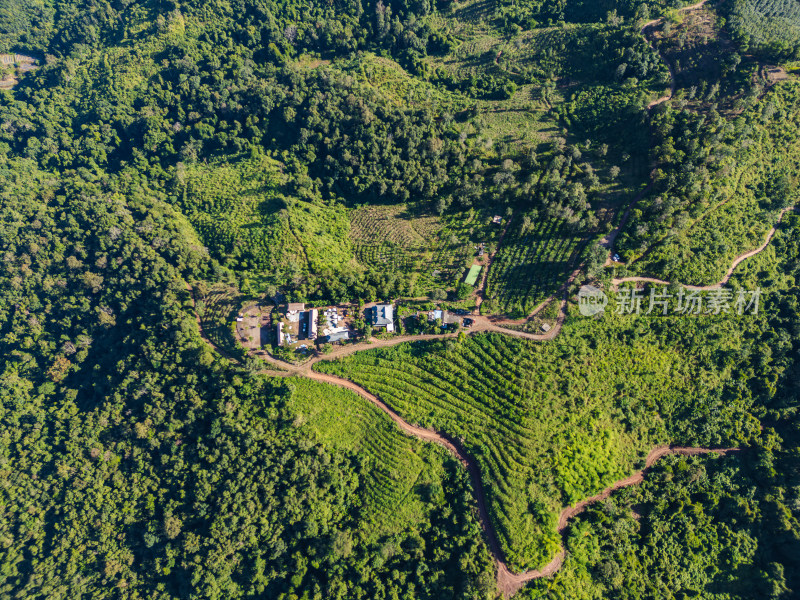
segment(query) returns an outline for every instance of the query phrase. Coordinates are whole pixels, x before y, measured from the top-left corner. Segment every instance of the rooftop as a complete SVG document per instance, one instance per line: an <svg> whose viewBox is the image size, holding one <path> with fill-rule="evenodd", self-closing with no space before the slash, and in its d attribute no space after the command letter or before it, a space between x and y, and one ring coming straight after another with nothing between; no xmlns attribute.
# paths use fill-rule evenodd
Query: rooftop
<svg viewBox="0 0 800 600"><path fill-rule="evenodd" d="M466 277L465 282L468 285L474 286L478 279L478 277L481 271L482 267L481 265L472 265Z"/></svg>
<svg viewBox="0 0 800 600"><path fill-rule="evenodd" d="M373 309L373 325L378 326L384 326L393 325L393 306L390 304L383 304L381 305L376 305Z"/></svg>
<svg viewBox="0 0 800 600"><path fill-rule="evenodd" d="M326 343L330 343L348 340L349 338L349 331L341 331L335 332L320 339Z"/></svg>

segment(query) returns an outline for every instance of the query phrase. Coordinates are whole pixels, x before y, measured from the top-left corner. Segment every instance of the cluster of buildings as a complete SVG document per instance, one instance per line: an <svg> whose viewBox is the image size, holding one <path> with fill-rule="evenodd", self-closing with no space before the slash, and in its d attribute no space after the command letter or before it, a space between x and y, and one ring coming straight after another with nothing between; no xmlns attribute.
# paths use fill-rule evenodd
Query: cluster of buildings
<svg viewBox="0 0 800 600"><path fill-rule="evenodd" d="M286 318L290 326L296 323L296 327L292 327L293 331L288 331L283 320L279 321L276 325L276 342L278 346L288 343L290 344L303 339L315 340L318 335L318 309L311 309L306 312L304 303L288 303L286 311Z"/></svg>
<svg viewBox="0 0 800 600"><path fill-rule="evenodd" d="M334 307L325 309L324 314L326 322L325 328L323 332L324 337L320 338L320 343L341 343L349 340L351 335L350 328L345 319L347 315L347 310L340 315L337 308Z"/></svg>
<svg viewBox="0 0 800 600"><path fill-rule="evenodd" d="M348 318L347 309L341 312L335 307L321 309L324 323L322 331L319 331L320 309L306 309L304 303L287 303L284 315L275 325L275 343L279 346L286 344L292 345L301 340L308 340L318 343L342 343L352 338L353 331ZM395 332L395 319L394 308L392 304L379 304L366 309L364 318L375 329L384 329L388 332Z"/></svg>

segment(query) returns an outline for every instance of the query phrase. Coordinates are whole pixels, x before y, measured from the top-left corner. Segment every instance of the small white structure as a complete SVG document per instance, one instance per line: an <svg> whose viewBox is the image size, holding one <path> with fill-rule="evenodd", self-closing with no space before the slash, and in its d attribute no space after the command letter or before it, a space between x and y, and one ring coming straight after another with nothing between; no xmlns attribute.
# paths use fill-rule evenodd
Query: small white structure
<svg viewBox="0 0 800 600"><path fill-rule="evenodd" d="M317 309L311 309L308 313L308 335L309 339L316 339L317 335L317 329L318 313Z"/></svg>
<svg viewBox="0 0 800 600"><path fill-rule="evenodd" d="M503 219L501 216L497 215L495 215L492 220L492 223L497 224L502 224Z"/></svg>
<svg viewBox="0 0 800 600"><path fill-rule="evenodd" d="M283 325L282 321L277 324L277 345L282 347L284 340Z"/></svg>
<svg viewBox="0 0 800 600"><path fill-rule="evenodd" d="M305 310L305 306L304 303L289 303L287 310L288 314L292 315L296 314Z"/></svg>

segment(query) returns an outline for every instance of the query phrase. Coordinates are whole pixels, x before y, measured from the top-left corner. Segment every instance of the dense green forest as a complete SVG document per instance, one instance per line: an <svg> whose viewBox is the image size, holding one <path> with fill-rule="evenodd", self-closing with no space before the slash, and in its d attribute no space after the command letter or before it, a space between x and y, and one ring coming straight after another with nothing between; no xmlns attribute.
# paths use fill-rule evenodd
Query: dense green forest
<svg viewBox="0 0 800 600"><path fill-rule="evenodd" d="M462 281L474 261L488 270L482 314L520 317L557 291L575 268L607 285L610 275L648 274L686 283L716 282L735 256L761 242L781 211L797 202L798 151L797 2L734 0L708 4L700 17L682 16L674 0L499 0L174 1L0 0L0 566L0 597L16 598L494 599L497 573L467 469L446 449L404 435L384 413L355 393L299 377L267 377L255 361L227 359L201 336L240 357L228 325L244 300L282 294L291 300L321 303L419 297L474 306L475 295ZM371 389L409 421L448 433L476 457L500 544L514 570L547 563L563 541L554 527L558 512L639 468L648 448L661 443L744 447L723 458L669 458L644 481L587 510L568 531L564 568L520 592L530 598L664 597L787 598L800 589L797 404L799 343L798 218L787 213L769 249L739 266L731 285L768 291L758 316L578 318L574 306L558 339L544 343L521 341L499 333L393 346L316 366ZM605 272L598 240L620 223L625 207L643 190L615 244L627 264ZM675 97L649 109L675 76ZM644 35L644 22L666 17Z"/></svg>
<svg viewBox="0 0 800 600"><path fill-rule="evenodd" d="M305 407L331 398L328 391L249 376L209 350L199 337L182 276L210 276L208 261L185 224L136 177L118 187L38 171L30 161L5 161L2 166L4 264L2 305L4 366L2 392L3 454L2 593L32 598L79 597L169 598L174 597L234 598L263 594L278 598L358 598L481 597L491 586L490 568L472 515L465 474L451 457L426 446L413 445L367 406L348 425L349 440L308 433L307 427L323 427L339 408L328 404L324 413L303 417ZM410 482L385 471L399 454L418 475ZM393 520L374 525L377 511L392 511ZM350 393L339 403L358 403ZM364 443L378 454L361 453Z"/></svg>

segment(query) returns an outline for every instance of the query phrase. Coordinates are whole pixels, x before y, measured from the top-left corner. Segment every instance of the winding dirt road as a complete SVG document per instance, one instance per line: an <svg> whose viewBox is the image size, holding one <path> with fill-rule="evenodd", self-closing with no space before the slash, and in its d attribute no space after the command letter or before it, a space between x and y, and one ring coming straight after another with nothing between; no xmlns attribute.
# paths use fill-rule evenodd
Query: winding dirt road
<svg viewBox="0 0 800 600"><path fill-rule="evenodd" d="M738 265L745 260L760 253L769 245L786 213L794 209L794 207L789 207L782 210L776 223L769 231L763 243L757 248L739 255L733 262L724 276L719 282L705 286L683 285L685 289L696 291L707 291L720 288L728 283ZM612 284L616 289L621 283L633 282L652 283L666 285L670 285L670 282L656 278L646 277L633 277L616 278L612 279Z"/></svg>
<svg viewBox="0 0 800 600"><path fill-rule="evenodd" d="M384 412L405 433L425 441L437 443L455 455L467 469L470 475L478 508L480 522L497 565L497 588L506 598L510 598L530 580L552 576L559 570L566 556L565 539L569 521L593 503L606 499L616 490L641 483L646 473L658 459L671 455L696 455L713 453L722 455L740 450L736 448L724 448L716 449L692 447L656 446L647 455L644 468L612 484L599 493L561 511L558 522L558 531L562 538L562 547L551 561L540 569L514 573L508 568L495 530L490 521L483 484L477 462L457 441L442 433L410 424L380 399L352 381L327 374L310 370L302 374L311 379L347 389L366 399Z"/></svg>
<svg viewBox="0 0 800 600"><path fill-rule="evenodd" d="M558 522L558 530L562 537L562 547L549 563L539 569L514 574L508 567L496 533L488 514L484 490L477 461L455 440L444 433L410 424L380 399L352 381L312 370L313 365L323 360L332 360L361 351L387 347L407 342L439 340L457 337L456 333L397 336L393 338L376 340L369 344L356 344L344 346L327 355L314 357L302 365L292 365L264 353L258 356L276 368L262 371L266 375L277 377L298 376L341 387L352 391L378 407L404 432L419 439L441 445L454 455L468 469L475 493L480 522L497 566L497 588L508 599L529 581L553 575L560 569L566 556L564 540L569 521L592 503L608 498L617 489L641 483L648 469L659 459L670 454L693 455L713 453L722 454L738 451L734 448L692 448L669 446L659 446L651 450L646 458L644 468L623 479L616 482L597 494L561 511ZM526 320L511 320L475 315L471 335L487 332L494 332L537 341L553 340L560 332L567 316L569 286L580 273L580 268L574 271L560 290L563 294L556 325L546 334L534 334L508 329L502 326L519 325ZM736 257L722 281L711 286L698 287L686 286L690 289L707 290L726 284L739 263L765 250L778 228L776 223L760 247ZM202 339L214 350L230 360L237 360L205 335L202 320L196 310L193 288L187 283L186 285ZM624 282L637 281L666 284L671 282L651 278L632 277L612 280L615 287ZM555 298L551 297L534 310L533 315ZM782 210L781 219L792 208Z"/></svg>
<svg viewBox="0 0 800 600"><path fill-rule="evenodd" d="M676 91L676 80L674 71L671 64L667 61L665 61L670 74L670 90L669 94L652 101L647 106L648 110L660 104L670 100L674 95ZM645 23L641 29L641 34L647 39L645 34L646 30L659 24L665 20L665 16ZM710 0L703 0L692 5L681 8L676 12L686 12L695 10L705 5ZM651 47L656 50L654 46L650 43Z"/></svg>
<svg viewBox="0 0 800 600"><path fill-rule="evenodd" d="M552 576L560 569L566 556L564 541L569 521L591 504L609 497L612 492L626 486L635 485L642 481L646 472L658 459L671 454L692 455L710 453L723 454L737 450L733 448L713 449L660 446L651 450L646 459L644 468L623 479L616 482L597 494L561 511L558 522L558 531L562 537L562 547L549 563L536 570L514 573L508 567L496 532L489 517L484 489L477 461L454 439L444 433L410 424L379 398L362 387L349 380L313 370L313 365L322 360L330 360L361 351L390 346L411 341L436 340L457 337L455 333L441 335L401 336L386 340L377 340L373 343L346 346L331 355L314 357L303 365L290 365L267 355L262 357L281 370L267 370L262 373L277 377L298 376L348 389L370 402L382 411L405 433L427 442L437 443L449 451L467 468L474 489L479 519L497 567L497 589L507 598L511 597L528 582L535 579ZM496 323L510 323L499 320L493 323L486 317L478 317L472 334L490 331L540 340L550 340L558 335L566 317L568 284L578 275L577 270L564 285L564 294L556 327L546 334L539 335L505 329ZM195 311L202 339L216 351L230 359L235 360L205 336L201 320ZM192 287L187 283L193 308L195 303Z"/></svg>
<svg viewBox="0 0 800 600"><path fill-rule="evenodd" d="M582 501L573 506L563 508L559 516L558 531L562 538L562 547L550 562L540 569L516 574L509 571L503 562L498 562L498 588L506 598L511 597L528 582L535 579L552 576L560 569L566 556L565 539L569 521L583 511L590 505L596 502L607 499L613 492L622 488L642 483L647 472L656 461L666 456L675 454L688 456L706 454L715 454L722 455L733 452L738 452L739 448L722 448L718 449L691 447L665 446L657 446L650 451L646 458L645 467L629 476L612 484L601 492Z"/></svg>

